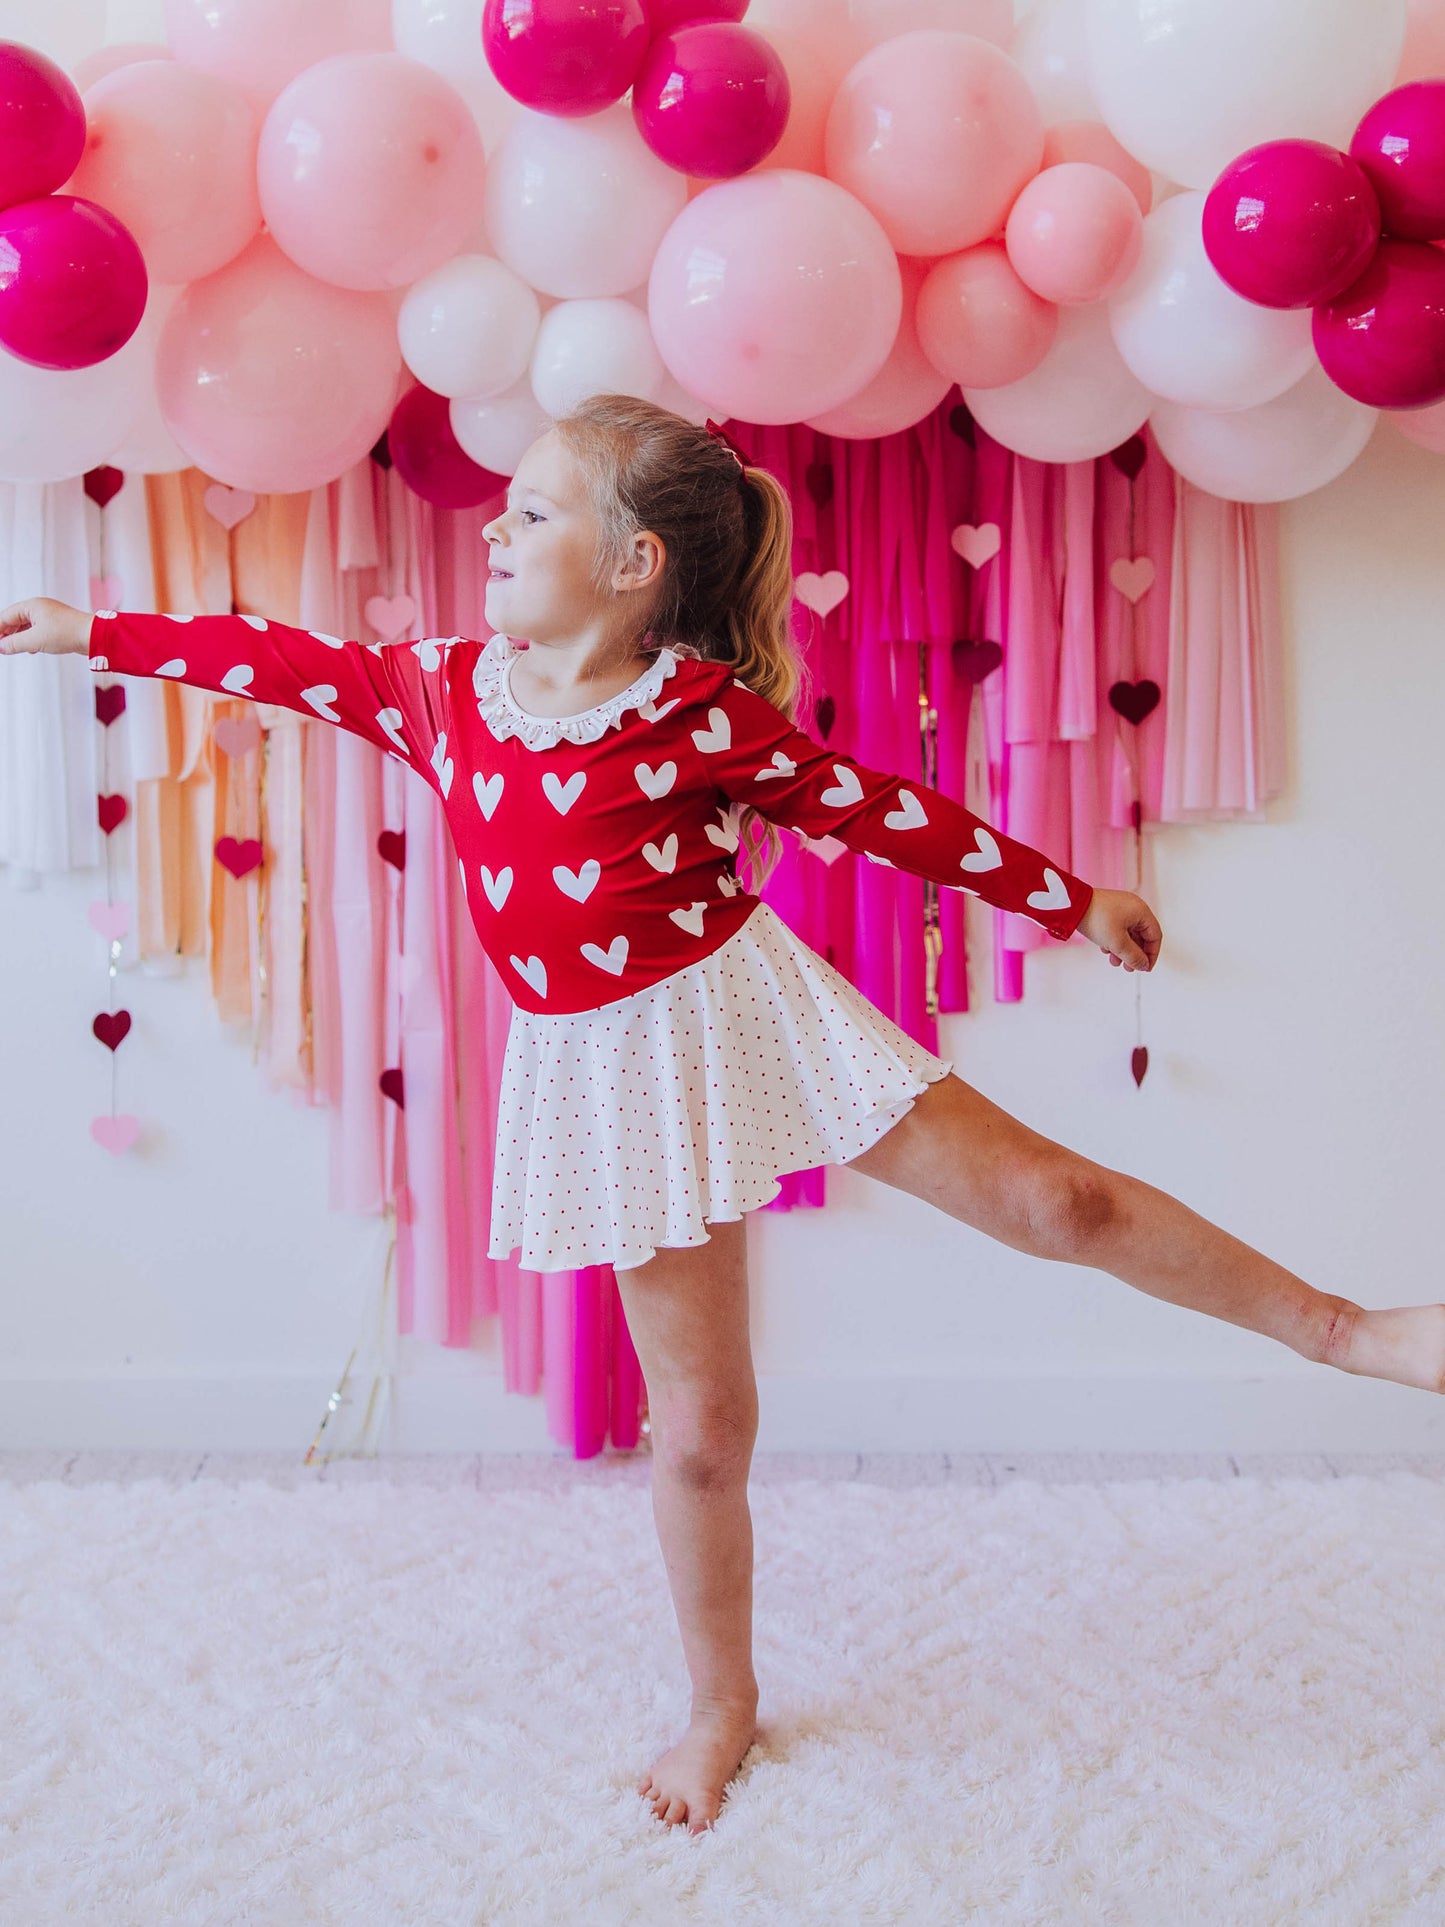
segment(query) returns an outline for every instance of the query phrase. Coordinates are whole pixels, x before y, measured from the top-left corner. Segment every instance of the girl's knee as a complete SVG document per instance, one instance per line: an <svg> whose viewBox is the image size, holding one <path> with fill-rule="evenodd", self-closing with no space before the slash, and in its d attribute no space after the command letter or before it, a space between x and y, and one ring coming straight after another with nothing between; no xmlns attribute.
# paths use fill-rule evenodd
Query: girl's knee
<svg viewBox="0 0 1445 1927"><path fill-rule="evenodd" d="M755 1388L725 1393L686 1384L670 1387L659 1401L648 1387L654 1458L664 1460L670 1472L691 1486L702 1487L728 1484L746 1477L758 1429L758 1406Z"/></svg>

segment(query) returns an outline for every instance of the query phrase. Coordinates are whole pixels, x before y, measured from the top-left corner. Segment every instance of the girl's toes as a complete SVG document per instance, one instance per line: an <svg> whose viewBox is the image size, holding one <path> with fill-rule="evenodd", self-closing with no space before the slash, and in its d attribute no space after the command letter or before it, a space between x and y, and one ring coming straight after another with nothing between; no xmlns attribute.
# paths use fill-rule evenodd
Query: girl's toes
<svg viewBox="0 0 1445 1927"><path fill-rule="evenodd" d="M664 1824L671 1826L685 1820L687 1815L687 1803L679 1797L674 1797L669 1804L663 1816Z"/></svg>
<svg viewBox="0 0 1445 1927"><path fill-rule="evenodd" d="M688 1826L689 1833L697 1834L711 1829L718 1816L719 1808L699 1805L692 1810Z"/></svg>
<svg viewBox="0 0 1445 1927"><path fill-rule="evenodd" d="M644 1797L648 1795L652 1788L651 1774L643 1776L636 1786L636 1791Z"/></svg>

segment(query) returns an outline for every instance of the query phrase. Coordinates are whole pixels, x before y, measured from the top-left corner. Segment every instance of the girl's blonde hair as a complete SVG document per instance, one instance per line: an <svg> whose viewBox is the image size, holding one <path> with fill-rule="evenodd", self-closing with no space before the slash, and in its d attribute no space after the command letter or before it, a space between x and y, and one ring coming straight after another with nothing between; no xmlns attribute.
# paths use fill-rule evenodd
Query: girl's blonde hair
<svg viewBox="0 0 1445 1927"><path fill-rule="evenodd" d="M740 464L727 445L675 412L632 396L609 392L589 398L554 424L560 439L578 463L600 528L594 576L600 591L627 560L635 534L650 529L667 550L665 568L640 641L647 650L669 643L684 653L729 664L739 681L793 720L806 695L807 671L791 637L793 515L787 492L767 469ZM744 804L738 818L740 846L755 891L766 881L783 853L779 832L755 808Z"/></svg>

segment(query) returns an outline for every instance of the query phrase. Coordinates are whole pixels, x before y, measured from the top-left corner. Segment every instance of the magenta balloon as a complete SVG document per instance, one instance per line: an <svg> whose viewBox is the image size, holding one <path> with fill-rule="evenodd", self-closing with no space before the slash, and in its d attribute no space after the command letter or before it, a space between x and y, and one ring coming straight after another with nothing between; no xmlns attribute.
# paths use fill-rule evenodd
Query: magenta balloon
<svg viewBox="0 0 1445 1927"><path fill-rule="evenodd" d="M1212 265L1231 289L1256 304L1283 309L1312 307L1341 295L1367 267L1380 238L1380 207L1368 176L1355 160L1323 142L1286 138L1250 148L1224 169L1205 199L1202 224L1204 246Z"/></svg>
<svg viewBox="0 0 1445 1927"><path fill-rule="evenodd" d="M652 30L642 0L486 0L482 17L482 45L495 78L509 95L529 108L562 116L587 116L620 99L634 81L646 53Z"/></svg>
<svg viewBox="0 0 1445 1927"><path fill-rule="evenodd" d="M1445 252L1424 242L1385 239L1361 278L1336 301L1316 308L1313 319L1313 343L1326 373L1345 394L1375 407L1393 409L1423 408L1445 397Z"/></svg>
<svg viewBox="0 0 1445 1927"><path fill-rule="evenodd" d="M660 35L650 46L632 89L632 113L642 138L657 156L680 172L699 179L726 179L747 172L774 150L787 126L791 90L783 63L771 45L758 33L727 21L709 21Z"/></svg>
<svg viewBox="0 0 1445 1927"><path fill-rule="evenodd" d="M0 209L49 194L68 180L80 158L85 143L86 123L80 92L63 69L36 49L9 41L0 41Z"/></svg>
<svg viewBox="0 0 1445 1927"><path fill-rule="evenodd" d="M651 34L655 37L701 21L741 21L747 12L749 0L644 0Z"/></svg>
<svg viewBox="0 0 1445 1927"><path fill-rule="evenodd" d="M436 507L458 509L478 506L505 492L509 481L473 461L458 444L450 423L450 400L418 383L401 398L391 416L386 438L390 457L405 483L422 499Z"/></svg>
<svg viewBox="0 0 1445 1927"><path fill-rule="evenodd" d="M149 282L141 250L125 226L107 210L77 196L53 195L24 202L0 212L0 345L26 363L57 371L93 366L115 354L135 334L145 310Z"/></svg>
<svg viewBox="0 0 1445 1927"><path fill-rule="evenodd" d="M1368 176L1379 198L1384 232L1391 237L1424 241L1445 238L1445 78L1422 79L1394 89L1375 103L1360 120L1349 151Z"/></svg>

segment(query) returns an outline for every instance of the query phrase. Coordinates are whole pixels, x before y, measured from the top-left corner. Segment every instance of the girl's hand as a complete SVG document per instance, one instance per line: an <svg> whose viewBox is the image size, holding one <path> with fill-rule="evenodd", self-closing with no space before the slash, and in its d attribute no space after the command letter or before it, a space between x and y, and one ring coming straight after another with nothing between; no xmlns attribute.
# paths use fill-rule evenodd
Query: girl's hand
<svg viewBox="0 0 1445 1927"><path fill-rule="evenodd" d="M1153 913L1141 897L1128 891L1095 888L1090 904L1077 928L1110 957L1111 965L1122 965L1127 970L1152 970L1162 943L1162 930Z"/></svg>
<svg viewBox="0 0 1445 1927"><path fill-rule="evenodd" d="M24 653L69 654L88 654L92 618L90 614L54 599L33 597L0 610L0 656Z"/></svg>

